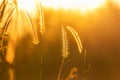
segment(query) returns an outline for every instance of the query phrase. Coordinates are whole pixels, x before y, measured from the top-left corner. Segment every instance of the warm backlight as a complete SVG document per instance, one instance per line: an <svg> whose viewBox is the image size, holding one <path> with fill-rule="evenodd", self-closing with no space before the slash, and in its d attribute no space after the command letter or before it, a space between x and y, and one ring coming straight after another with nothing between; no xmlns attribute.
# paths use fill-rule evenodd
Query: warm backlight
<svg viewBox="0 0 120 80"><path fill-rule="evenodd" d="M35 1L36 0L18 0L18 7L23 10L25 10L29 12L31 12L35 11L36 6Z"/></svg>
<svg viewBox="0 0 120 80"><path fill-rule="evenodd" d="M93 10L101 6L105 3L106 0L42 0L42 4L46 7L51 7L57 9L61 8L66 9L78 9L82 12L84 12L88 11Z"/></svg>
<svg viewBox="0 0 120 80"><path fill-rule="evenodd" d="M120 0L111 0L111 1L120 7Z"/></svg>

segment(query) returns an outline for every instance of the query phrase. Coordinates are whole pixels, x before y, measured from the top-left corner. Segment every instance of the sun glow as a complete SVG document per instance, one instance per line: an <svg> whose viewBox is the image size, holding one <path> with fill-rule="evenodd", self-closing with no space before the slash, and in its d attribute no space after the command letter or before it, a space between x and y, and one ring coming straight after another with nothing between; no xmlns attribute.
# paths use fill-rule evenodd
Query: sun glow
<svg viewBox="0 0 120 80"><path fill-rule="evenodd" d="M44 7L56 9L62 8L65 9L71 9L72 10L77 9L81 11L81 12L85 12L93 10L103 5L104 5L107 0L18 0L18 6L22 9L29 11L31 11L31 12L35 10L36 6L36 3L40 1L41 1L41 2Z"/></svg>
<svg viewBox="0 0 120 80"><path fill-rule="evenodd" d="M35 0L18 0L18 5L19 9L25 10L29 12L33 12L34 11L36 7L35 2Z"/></svg>
<svg viewBox="0 0 120 80"><path fill-rule="evenodd" d="M111 1L120 7L120 0L113 0Z"/></svg>
<svg viewBox="0 0 120 80"><path fill-rule="evenodd" d="M63 8L64 9L78 9L82 12L90 11L95 9L103 5L104 5L104 4L106 0L42 0L42 4L46 7L51 7L55 9Z"/></svg>

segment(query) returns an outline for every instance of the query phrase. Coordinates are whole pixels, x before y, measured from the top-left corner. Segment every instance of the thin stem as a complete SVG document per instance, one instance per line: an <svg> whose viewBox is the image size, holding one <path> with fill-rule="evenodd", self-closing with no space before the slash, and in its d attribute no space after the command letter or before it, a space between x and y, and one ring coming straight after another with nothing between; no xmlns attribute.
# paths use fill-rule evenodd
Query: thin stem
<svg viewBox="0 0 120 80"><path fill-rule="evenodd" d="M86 72L86 79L84 80L87 80L89 71L91 66L91 63L90 65L89 63L88 68Z"/></svg>
<svg viewBox="0 0 120 80"><path fill-rule="evenodd" d="M42 80L42 68L43 60L43 56L41 54L40 59L41 57L40 62L40 80Z"/></svg>
<svg viewBox="0 0 120 80"><path fill-rule="evenodd" d="M83 80L86 80L86 69L85 71L86 63L86 55L87 57L86 53L87 55L86 50L85 48L83 55Z"/></svg>
<svg viewBox="0 0 120 80"><path fill-rule="evenodd" d="M59 72L57 80L60 80L61 75L64 63L65 59L66 58L63 58L61 64L59 71Z"/></svg>

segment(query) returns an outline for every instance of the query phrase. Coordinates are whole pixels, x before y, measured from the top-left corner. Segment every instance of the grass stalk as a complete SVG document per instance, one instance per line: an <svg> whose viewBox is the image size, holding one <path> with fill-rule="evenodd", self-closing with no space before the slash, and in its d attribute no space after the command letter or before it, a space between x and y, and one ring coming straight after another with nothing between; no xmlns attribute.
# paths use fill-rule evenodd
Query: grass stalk
<svg viewBox="0 0 120 80"><path fill-rule="evenodd" d="M29 23L30 23L31 26L33 31L33 42L35 45L39 44L40 41L39 40L37 36L37 34L34 27L32 20L28 12L26 10L25 13Z"/></svg>
<svg viewBox="0 0 120 80"><path fill-rule="evenodd" d="M68 49L69 45L68 47L68 41L65 29L64 30L64 26L62 26L62 56L63 58L67 58L69 53Z"/></svg>
<svg viewBox="0 0 120 80"><path fill-rule="evenodd" d="M67 58L69 54L68 49L68 43L67 36L65 31L64 26L60 26L62 27L62 60L59 71L57 80L61 80L60 79L62 72L62 71L64 64L65 59Z"/></svg>
<svg viewBox="0 0 120 80"><path fill-rule="evenodd" d="M60 80L62 72L62 71L64 64L65 58L62 58L62 60L59 71L57 80Z"/></svg>
<svg viewBox="0 0 120 80"><path fill-rule="evenodd" d="M39 3L39 20L40 32L43 34L45 31L44 19L44 15L43 10L42 1L40 0Z"/></svg>

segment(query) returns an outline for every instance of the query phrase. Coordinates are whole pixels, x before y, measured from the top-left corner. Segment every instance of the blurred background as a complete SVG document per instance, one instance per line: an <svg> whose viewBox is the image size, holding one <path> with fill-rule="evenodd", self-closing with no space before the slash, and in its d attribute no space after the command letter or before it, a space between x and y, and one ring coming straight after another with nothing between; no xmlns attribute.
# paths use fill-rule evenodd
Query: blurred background
<svg viewBox="0 0 120 80"><path fill-rule="evenodd" d="M24 36L18 40L17 45L15 51L15 76L16 80L56 80L57 78L62 59L62 40L61 25L66 26L71 26L77 31L79 36L80 36L84 49L86 49L87 56L86 65L83 65L80 54L79 54L76 43L73 38L70 32L66 30L67 35L69 44L69 52L70 54L66 60L63 68L61 78L60 80L65 80L69 74L71 70L75 67L78 70L76 74L78 77L78 79L72 79L74 80L78 80L82 79L82 75L84 68L85 70L90 62L91 65L88 74L87 80L120 80L120 27L120 9L119 5L120 1L118 0L118 2L117 3L112 0L106 0L106 3L100 7L95 9L91 11L83 11L83 12L78 9L65 9L61 7L59 8L50 7L45 7L44 3L43 6L44 17L45 27L45 31L42 35L37 28L36 28L38 32L38 38L40 39L40 43L38 45L34 45L31 40L32 40L31 32L30 34L26 32L24 27L29 28L23 16L21 20L20 21L20 26L24 26L21 30ZM34 22L36 21L35 26L37 23L37 18L35 15ZM24 14L20 13L21 17ZM50 3L49 0L48 3Z"/></svg>

